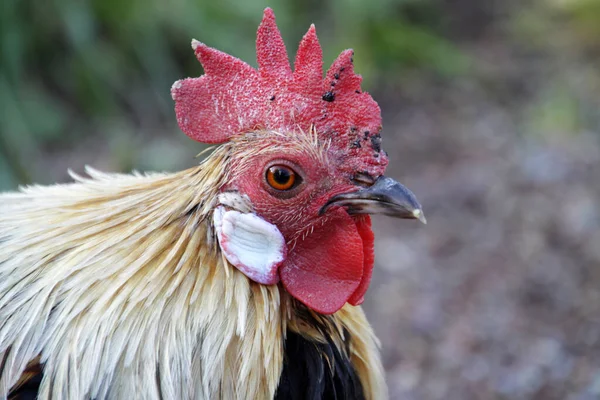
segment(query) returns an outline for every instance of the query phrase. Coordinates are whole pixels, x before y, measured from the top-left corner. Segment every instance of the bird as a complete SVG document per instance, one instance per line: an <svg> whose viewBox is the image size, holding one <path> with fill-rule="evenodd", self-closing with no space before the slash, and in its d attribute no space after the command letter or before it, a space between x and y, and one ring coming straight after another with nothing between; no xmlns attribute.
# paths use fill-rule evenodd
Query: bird
<svg viewBox="0 0 600 400"><path fill-rule="evenodd" d="M273 10L266 8L256 34L257 68L194 39L192 47L205 72L202 76L175 81L171 90L178 127L193 140L211 145L205 158L194 167L174 173L104 173L88 167L84 176L70 171L73 182L46 186L35 185L0 194L0 399L384 399L388 396L377 338L361 307L371 279L374 263L374 239L370 214L425 221L422 208L412 191L384 174L389 159L381 144L381 110L371 95L361 89L362 77L353 71L353 50L344 50L324 75L322 50L313 24L301 39L292 70Z"/></svg>

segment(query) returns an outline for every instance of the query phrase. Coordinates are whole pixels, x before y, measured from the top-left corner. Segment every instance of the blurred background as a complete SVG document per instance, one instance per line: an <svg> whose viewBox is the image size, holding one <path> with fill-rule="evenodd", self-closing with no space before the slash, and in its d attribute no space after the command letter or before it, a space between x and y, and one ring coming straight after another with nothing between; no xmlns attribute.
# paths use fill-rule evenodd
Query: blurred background
<svg viewBox="0 0 600 400"><path fill-rule="evenodd" d="M401 180L420 197L429 225L376 218L376 272L364 306L381 341L392 399L600 399L600 0L341 0L325 2L313 0L270 1L136 0L4 0L0 6L0 190L13 190L20 184L66 182L68 168L81 173L85 164L111 171L149 170L172 171L194 166L202 145L191 141L177 128L169 88L176 79L202 74L189 44L192 37L255 64L254 36L265 6L273 7L291 56L311 22L315 22L328 65L343 48L354 47L356 70L365 77L364 86L381 103L384 120L384 147L390 155L389 175Z"/></svg>

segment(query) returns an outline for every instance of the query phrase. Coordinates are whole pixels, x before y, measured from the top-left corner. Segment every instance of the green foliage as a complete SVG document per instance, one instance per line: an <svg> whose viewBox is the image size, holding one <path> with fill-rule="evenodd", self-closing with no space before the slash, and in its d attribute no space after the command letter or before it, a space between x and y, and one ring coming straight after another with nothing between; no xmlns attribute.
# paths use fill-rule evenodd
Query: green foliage
<svg viewBox="0 0 600 400"><path fill-rule="evenodd" d="M277 1L252 0L248 1L227 0L222 2L178 0L167 2L160 0L56 0L39 1L6 0L2 5L0 19L1 30L0 89L1 112L0 189L8 189L19 183L39 182L51 183L56 173L33 161L49 154L70 154L76 149L83 157L97 152L94 145L104 143L110 154L105 156L111 168L120 170L135 167L177 168L171 163L149 160L141 161L142 155L156 154L143 147L153 148L153 138L169 138L169 142L162 145L181 149L180 134L175 124L169 90L172 83L180 77L201 75L201 69L189 47L190 39L194 38L255 64L254 44L256 28L266 5L273 7L292 58L298 41L311 23L315 23L324 48L326 65L344 48L355 47L357 70L364 75L366 88L393 79L402 80L401 70L424 69L448 77L465 71L464 55L440 31L444 26L438 1L391 0Z"/></svg>
<svg viewBox="0 0 600 400"><path fill-rule="evenodd" d="M564 10L569 16L571 20L571 27L573 30L583 42L597 48L600 47L600 0L571 0L564 3Z"/></svg>

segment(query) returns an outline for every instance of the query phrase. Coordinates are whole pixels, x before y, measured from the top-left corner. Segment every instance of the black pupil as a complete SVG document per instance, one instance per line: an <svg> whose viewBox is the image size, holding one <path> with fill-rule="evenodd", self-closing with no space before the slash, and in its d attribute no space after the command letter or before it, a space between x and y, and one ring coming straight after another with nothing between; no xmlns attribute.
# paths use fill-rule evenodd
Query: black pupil
<svg viewBox="0 0 600 400"><path fill-rule="evenodd" d="M273 172L273 177L275 181L279 184L283 185L287 184L290 180L291 178L291 174L289 170L288 169L280 168L276 168Z"/></svg>

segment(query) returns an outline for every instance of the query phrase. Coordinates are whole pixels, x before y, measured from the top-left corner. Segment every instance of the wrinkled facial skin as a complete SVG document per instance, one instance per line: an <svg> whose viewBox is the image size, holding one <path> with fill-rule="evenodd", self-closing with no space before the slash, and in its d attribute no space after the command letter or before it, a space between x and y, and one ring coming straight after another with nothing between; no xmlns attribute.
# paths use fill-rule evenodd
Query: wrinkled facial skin
<svg viewBox="0 0 600 400"><path fill-rule="evenodd" d="M231 56L193 40L192 47L205 72L201 78L189 78L177 82L171 87L179 126L190 137L203 143L227 143L227 182L223 187L213 218L221 249L229 262L261 284L275 284L278 277L291 295L315 311L327 314L337 311L347 302L354 305L361 303L370 279L373 265L373 236L369 214L380 213L400 218L418 219L425 222L420 206L412 193L394 180L383 176L388 159L381 147L381 111L374 99L361 89L362 78L353 71L353 50L344 50L323 76L322 51L313 25L300 42L293 70L272 10L267 7L257 33L257 69ZM297 176L298 184L289 187L271 178L288 176L292 169ZM272 166L281 166L277 173L266 175ZM271 257L263 257L268 248L272 250ZM237 211L234 202L245 209ZM265 264L263 260L282 260Z"/></svg>
<svg viewBox="0 0 600 400"><path fill-rule="evenodd" d="M373 265L373 237L368 216L351 217L342 207L331 207L324 213L320 212L333 196L359 190L352 181L352 175L345 171L342 157L327 146L307 136L293 135L291 140L274 142L267 136L255 144L259 151L246 151L242 157L234 157L238 162L232 166L233 178L225 190L235 190L249 198L256 214L279 229L287 244L287 257L279 267L278 274L285 289L294 297L315 311L327 314L337 311L347 302L356 305L361 303L370 279ZM296 184L287 190L277 190L269 181L268 172L271 167L283 168L295 174Z"/></svg>
<svg viewBox="0 0 600 400"><path fill-rule="evenodd" d="M289 243L316 224L320 224L328 218L327 214L320 216L320 211L330 198L338 194L357 191L362 187L353 182L354 174L344 169L344 159L328 148L326 144L308 140L292 140L282 143L280 137L275 137L276 141L271 141L268 136L260 139L261 143L254 143L252 147L263 148L265 151L244 151L245 157L236 158L236 163L232 165L233 177L223 191L234 190L249 197L256 213L269 222L277 226ZM288 190L279 191L271 187L266 179L267 169L277 165L288 167L296 172L296 179L301 181L296 186Z"/></svg>
<svg viewBox="0 0 600 400"><path fill-rule="evenodd" d="M337 311L347 302L353 305L361 304L369 284L374 262L374 238L368 213L382 213L401 218L424 219L418 203L410 191L391 179L382 176L388 159L383 152L358 153L350 148L344 150L318 140L317 134L258 132L241 137L233 143L229 182L222 188L222 192L235 192L249 199L255 214L278 229L287 244L286 258L278 266L278 274L285 289L294 297L315 311L327 314ZM295 173L296 183L284 190L270 179L273 166Z"/></svg>

